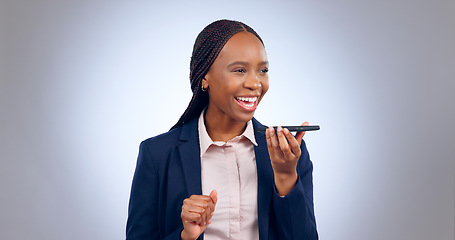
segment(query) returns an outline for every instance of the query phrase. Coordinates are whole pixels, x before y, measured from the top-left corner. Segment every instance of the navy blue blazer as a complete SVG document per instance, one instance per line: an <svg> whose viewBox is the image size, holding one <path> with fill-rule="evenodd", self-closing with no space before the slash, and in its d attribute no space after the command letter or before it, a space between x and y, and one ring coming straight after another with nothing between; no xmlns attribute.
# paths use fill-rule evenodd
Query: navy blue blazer
<svg viewBox="0 0 455 240"><path fill-rule="evenodd" d="M160 135L146 140L141 143L131 190L126 233L126 240L138 240L179 239L183 226L180 214L183 200L194 194L202 195L200 151L198 132L198 119L196 118L182 126ZM312 175L312 166L304 140L301 145L302 153L297 166L298 182L288 195L281 197L276 192L273 173L267 147L265 133L256 131L261 124L253 118L253 125L258 146L254 148L256 159L258 183L258 224L260 240L290 239L307 240L318 239L314 214ZM204 239L202 234L199 239Z"/></svg>

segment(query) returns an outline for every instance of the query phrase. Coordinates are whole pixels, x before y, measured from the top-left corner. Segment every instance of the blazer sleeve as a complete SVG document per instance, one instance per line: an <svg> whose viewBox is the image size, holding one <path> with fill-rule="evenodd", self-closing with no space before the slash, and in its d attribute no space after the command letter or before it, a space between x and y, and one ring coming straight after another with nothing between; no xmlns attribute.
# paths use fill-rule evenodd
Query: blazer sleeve
<svg viewBox="0 0 455 240"><path fill-rule="evenodd" d="M313 168L304 140L302 140L301 148L302 153L297 166L298 180L294 188L284 197L279 196L275 188L273 196L273 207L275 222L280 239L317 240L318 236L314 214L313 195L312 172Z"/></svg>
<svg viewBox="0 0 455 240"><path fill-rule="evenodd" d="M159 209L159 182L156 170L154 168L150 153L146 143L142 142L140 146L136 168L133 179L129 204L127 225L126 232L126 240L156 240L160 239L173 240L179 240L182 229L178 229L163 237L162 231L160 231L160 225L158 209Z"/></svg>

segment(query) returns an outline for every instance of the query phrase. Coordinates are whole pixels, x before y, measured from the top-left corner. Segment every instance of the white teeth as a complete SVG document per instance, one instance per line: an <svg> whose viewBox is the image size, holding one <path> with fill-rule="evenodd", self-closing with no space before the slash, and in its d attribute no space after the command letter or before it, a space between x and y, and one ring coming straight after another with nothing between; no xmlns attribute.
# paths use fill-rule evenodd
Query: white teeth
<svg viewBox="0 0 455 240"><path fill-rule="evenodd" d="M235 98L241 101L248 102L253 102L257 101L257 97L253 97L249 98L245 97L237 97Z"/></svg>

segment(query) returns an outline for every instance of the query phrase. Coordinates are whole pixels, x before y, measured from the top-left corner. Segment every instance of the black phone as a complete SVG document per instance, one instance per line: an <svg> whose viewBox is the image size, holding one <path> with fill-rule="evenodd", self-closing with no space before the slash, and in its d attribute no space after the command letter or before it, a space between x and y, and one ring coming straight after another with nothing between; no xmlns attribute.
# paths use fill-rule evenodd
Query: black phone
<svg viewBox="0 0 455 240"><path fill-rule="evenodd" d="M283 129L286 128L291 132L311 131L321 130L319 125L310 125L308 126L281 126ZM264 132L269 128L267 127L258 127L258 131L260 132ZM277 126L272 127L276 130L277 128Z"/></svg>

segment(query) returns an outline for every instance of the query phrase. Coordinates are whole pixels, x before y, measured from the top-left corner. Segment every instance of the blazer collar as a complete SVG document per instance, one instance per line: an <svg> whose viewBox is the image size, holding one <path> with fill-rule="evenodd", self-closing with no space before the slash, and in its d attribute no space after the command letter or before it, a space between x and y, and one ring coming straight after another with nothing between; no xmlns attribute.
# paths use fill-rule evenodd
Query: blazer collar
<svg viewBox="0 0 455 240"><path fill-rule="evenodd" d="M181 161L183 168L184 175L187 186L188 196L195 195L202 195L201 173L200 150L199 140L197 126L197 118L194 118L187 123L183 125L179 138L182 144L178 146Z"/></svg>

